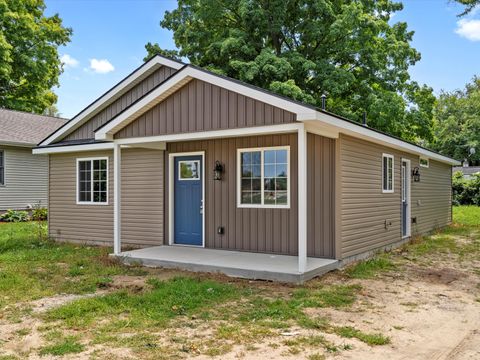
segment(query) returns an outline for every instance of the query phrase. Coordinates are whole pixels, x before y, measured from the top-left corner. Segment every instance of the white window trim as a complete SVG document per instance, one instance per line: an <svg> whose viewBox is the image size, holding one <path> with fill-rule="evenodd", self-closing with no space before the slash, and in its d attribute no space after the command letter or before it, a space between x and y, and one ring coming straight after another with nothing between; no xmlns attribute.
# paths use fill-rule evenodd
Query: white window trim
<svg viewBox="0 0 480 360"><path fill-rule="evenodd" d="M2 153L3 163L3 182L0 181L0 187L6 187L6 153L4 149L0 149L0 153Z"/></svg>
<svg viewBox="0 0 480 360"><path fill-rule="evenodd" d="M269 147L245 148L241 148L237 149L237 208L261 208L284 209L290 209L290 195L291 191L290 184L290 146L273 146ZM264 204L264 150L287 150L287 204L283 205ZM261 151L261 200L262 204L241 204L241 152L252 152L254 151Z"/></svg>
<svg viewBox="0 0 480 360"><path fill-rule="evenodd" d="M384 153L382 155L381 168L382 166L382 176L381 180L382 186L382 193L394 193L394 183L395 173L394 156L390 154ZM385 189L384 186L384 170L385 172L384 165L384 158L391 158L392 160L392 189ZM387 175L387 185L388 183L388 173Z"/></svg>
<svg viewBox="0 0 480 360"><path fill-rule="evenodd" d="M425 157L419 157L419 165L420 167L429 168L429 158ZM422 165L421 161L424 160L428 163L426 165Z"/></svg>
<svg viewBox="0 0 480 360"><path fill-rule="evenodd" d="M90 157L86 158L77 158L76 161L76 205L108 205L109 203L108 198L109 200L109 161L108 157ZM106 196L107 202L93 202L93 164L91 170L91 190L92 194L91 197L91 201L80 201L79 196L79 163L82 161L92 161L95 160L106 160L106 168L107 172L106 181L107 185L106 190Z"/></svg>

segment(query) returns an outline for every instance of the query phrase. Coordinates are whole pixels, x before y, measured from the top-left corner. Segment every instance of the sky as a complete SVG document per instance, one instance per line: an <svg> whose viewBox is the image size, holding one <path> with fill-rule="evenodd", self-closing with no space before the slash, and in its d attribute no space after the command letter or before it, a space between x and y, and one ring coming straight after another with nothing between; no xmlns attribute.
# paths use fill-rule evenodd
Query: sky
<svg viewBox="0 0 480 360"><path fill-rule="evenodd" d="M166 11L176 8L176 1L172 0L46 0L46 15L58 13L63 20L64 25L73 28L73 34L70 44L59 49L65 71L60 77L60 86L54 90L58 97L57 106L62 117L71 118L140 65L146 55L144 45L148 42L158 42L163 48L171 49L175 48L171 32L160 27L159 23ZM404 10L393 15L392 22L406 21L410 30L415 31L412 44L422 55L422 59L410 69L411 78L417 82L431 86L438 95L442 90L451 91L463 88L476 74L480 76L480 10L462 19L457 17L462 8L447 0L404 0Z"/></svg>

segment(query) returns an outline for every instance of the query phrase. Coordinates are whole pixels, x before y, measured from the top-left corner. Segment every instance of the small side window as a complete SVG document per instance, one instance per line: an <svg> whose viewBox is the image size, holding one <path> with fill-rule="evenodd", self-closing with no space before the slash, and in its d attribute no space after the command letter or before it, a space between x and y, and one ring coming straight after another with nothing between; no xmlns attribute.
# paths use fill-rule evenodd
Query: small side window
<svg viewBox="0 0 480 360"><path fill-rule="evenodd" d="M427 158L420 157L419 159L419 163L421 167L423 167L428 168L429 166L429 159Z"/></svg>
<svg viewBox="0 0 480 360"><path fill-rule="evenodd" d="M383 154L382 159L382 192L385 193L393 193L394 191L394 156L389 154Z"/></svg>

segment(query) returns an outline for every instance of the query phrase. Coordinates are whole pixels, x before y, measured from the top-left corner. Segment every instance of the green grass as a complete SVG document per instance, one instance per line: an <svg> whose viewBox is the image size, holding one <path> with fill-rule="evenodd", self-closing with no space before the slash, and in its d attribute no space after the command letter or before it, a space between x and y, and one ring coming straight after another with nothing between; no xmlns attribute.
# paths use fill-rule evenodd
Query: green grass
<svg viewBox="0 0 480 360"><path fill-rule="evenodd" d="M81 294L95 291L100 284L110 281L111 276L122 274L145 274L144 270L124 267L107 257L110 249L106 248L61 244L50 241L39 235L45 231L43 224L28 222L26 223L0 223L0 309L6 305L55 295L61 293Z"/></svg>
<svg viewBox="0 0 480 360"><path fill-rule="evenodd" d="M73 336L68 336L58 340L53 344L45 347L40 350L40 355L49 355L60 356L68 354L79 353L85 350L85 346L79 343L77 337Z"/></svg>
<svg viewBox="0 0 480 360"><path fill-rule="evenodd" d="M385 345L390 343L390 338L379 333L375 333L371 334L365 333L353 327L347 326L342 327L335 327L334 330L335 333L345 338L356 338L361 341L369 345Z"/></svg>
<svg viewBox="0 0 480 360"><path fill-rule="evenodd" d="M397 267L393 263L388 257L388 255L379 255L379 256L363 261L361 261L350 267L346 269L346 273L350 278L365 279L373 278L380 273L387 271L393 270Z"/></svg>
<svg viewBox="0 0 480 360"><path fill-rule="evenodd" d="M453 206L453 218L454 222L460 225L472 226L479 227L480 225L480 207L476 206Z"/></svg>

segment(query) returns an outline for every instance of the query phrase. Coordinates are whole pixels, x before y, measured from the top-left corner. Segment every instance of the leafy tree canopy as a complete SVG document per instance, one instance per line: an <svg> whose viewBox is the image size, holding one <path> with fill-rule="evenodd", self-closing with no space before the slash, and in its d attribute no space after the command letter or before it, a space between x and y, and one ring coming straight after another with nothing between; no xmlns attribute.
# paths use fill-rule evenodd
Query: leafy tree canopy
<svg viewBox="0 0 480 360"><path fill-rule="evenodd" d="M55 103L57 98L51 89L58 84L58 78L62 70L57 50L59 45L64 45L70 40L71 30L62 26L62 22L58 15L48 17L44 16L45 5L43 0L0 0L0 106L13 109L42 113L45 109Z"/></svg>
<svg viewBox="0 0 480 360"><path fill-rule="evenodd" d="M186 58L192 63L220 73L320 107L322 93L328 94L327 108L332 112L360 121L365 110L368 115L369 125L410 140L430 139L432 116L435 99L430 88L410 80L408 68L420 59L420 55L410 44L413 34L404 22L388 23L393 13L402 10L402 4L387 0L179 0L175 10L166 13L161 23L162 27L172 30L178 51L161 49L158 44L147 44L148 57L157 54Z"/></svg>
<svg viewBox="0 0 480 360"><path fill-rule="evenodd" d="M480 78L475 76L471 83L467 84L465 89L452 92L444 92L439 96L437 105L435 110L434 127L434 141L431 145L439 151L458 160L468 159L472 165L476 165L480 164ZM470 150L475 148L475 153L471 155Z"/></svg>
<svg viewBox="0 0 480 360"><path fill-rule="evenodd" d="M480 0L454 0L458 3L465 6L465 10L458 16L463 16L469 14L476 6L480 5Z"/></svg>

